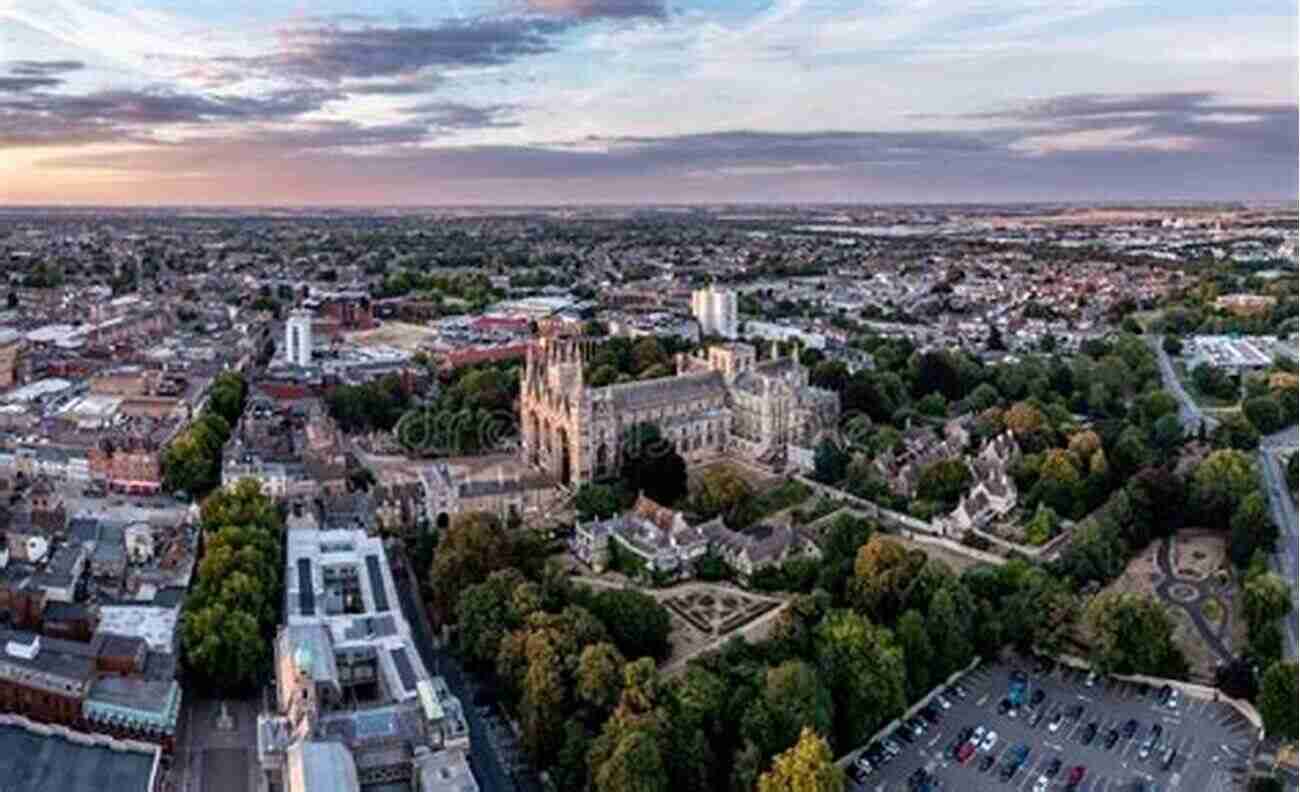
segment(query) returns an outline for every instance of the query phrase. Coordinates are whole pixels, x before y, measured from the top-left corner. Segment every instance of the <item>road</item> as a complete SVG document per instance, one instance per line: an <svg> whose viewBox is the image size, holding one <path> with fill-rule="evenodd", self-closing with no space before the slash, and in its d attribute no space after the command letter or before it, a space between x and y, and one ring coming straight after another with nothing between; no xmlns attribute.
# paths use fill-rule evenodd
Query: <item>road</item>
<svg viewBox="0 0 1300 792"><path fill-rule="evenodd" d="M1292 588L1293 612L1288 616L1284 636L1285 656L1292 661L1297 658L1298 622L1300 618L1300 600L1297 596L1297 575L1300 570L1300 542L1296 506L1278 452L1287 454L1297 449L1298 431L1294 426L1263 439L1258 454L1260 467L1274 518L1280 529L1278 543L1271 559L1274 569Z"/></svg>
<svg viewBox="0 0 1300 792"><path fill-rule="evenodd" d="M1143 337L1155 352L1165 388L1179 400L1180 404L1179 412L1185 431L1192 433L1197 432L1203 422L1208 433L1218 426L1218 420L1204 413L1187 391L1179 379L1168 356L1163 349L1160 337L1147 335Z"/></svg>
<svg viewBox="0 0 1300 792"><path fill-rule="evenodd" d="M429 672L443 677L452 693L460 700L470 733L469 762L480 789L484 792L515 792L520 789L529 790L527 779L513 778L504 765L488 737L488 728L474 703L475 684L452 653L435 646L428 616L418 598L415 580L409 571L409 563L404 557L401 571L394 569L394 577L402 609L412 630L414 642Z"/></svg>

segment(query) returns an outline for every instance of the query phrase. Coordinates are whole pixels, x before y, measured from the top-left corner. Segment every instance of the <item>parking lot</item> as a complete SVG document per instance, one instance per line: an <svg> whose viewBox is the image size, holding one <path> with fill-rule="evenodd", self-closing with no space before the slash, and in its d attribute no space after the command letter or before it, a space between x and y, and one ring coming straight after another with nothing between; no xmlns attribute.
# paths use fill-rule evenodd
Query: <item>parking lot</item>
<svg viewBox="0 0 1300 792"><path fill-rule="evenodd" d="M939 721L909 743L895 737L901 753L850 786L854 789L887 792L913 789L910 781L920 768L928 772L932 788L962 792L1000 791L1031 792L1056 758L1061 767L1045 788L1057 792L1072 788L1082 792L1125 792L1139 788L1164 792L1224 792L1243 788L1247 767L1255 745L1256 731L1236 710L1224 703L1180 696L1175 708L1159 703L1159 691L1116 680L1098 679L1089 687L1086 672L1055 666L1042 671L1030 659L1019 665L983 664L960 681L967 692L965 699L949 697L951 708L942 712ZM1014 717L999 713L999 704L1008 694L1011 672L1018 669L1027 675L1026 703L1041 694L1043 700L1036 707L1022 706ZM982 727L997 734L989 750L978 749L963 763L953 756L961 729ZM1014 751L1022 745L1029 750L1023 763L1005 782L1002 773ZM1145 758L1141 757L1143 743L1149 740L1155 723L1163 730ZM1083 766L1082 779L1074 788L1067 785L1072 768ZM1096 737L1087 745L1082 739L1092 723L1096 725ZM1129 719L1138 721L1132 737L1122 736ZM1114 728L1120 735L1108 749L1106 737ZM1055 732L1048 727L1059 712L1061 719ZM1176 751L1166 770L1164 763L1170 747ZM1081 706L1082 712L1076 720L1068 715ZM992 765L981 771L990 756Z"/></svg>

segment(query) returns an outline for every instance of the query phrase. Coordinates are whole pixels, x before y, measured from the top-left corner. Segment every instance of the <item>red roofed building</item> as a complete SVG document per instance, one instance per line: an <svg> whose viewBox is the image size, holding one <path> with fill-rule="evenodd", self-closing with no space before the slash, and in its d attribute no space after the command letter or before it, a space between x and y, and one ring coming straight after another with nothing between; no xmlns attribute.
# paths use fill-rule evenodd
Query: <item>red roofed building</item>
<svg viewBox="0 0 1300 792"><path fill-rule="evenodd" d="M529 322L528 318L516 317L483 316L474 320L471 326L477 331L499 331L523 333L529 333Z"/></svg>
<svg viewBox="0 0 1300 792"><path fill-rule="evenodd" d="M515 344L494 347L461 349L445 353L441 356L440 364L443 369L449 370L469 365L521 358L525 357L530 344L526 343Z"/></svg>

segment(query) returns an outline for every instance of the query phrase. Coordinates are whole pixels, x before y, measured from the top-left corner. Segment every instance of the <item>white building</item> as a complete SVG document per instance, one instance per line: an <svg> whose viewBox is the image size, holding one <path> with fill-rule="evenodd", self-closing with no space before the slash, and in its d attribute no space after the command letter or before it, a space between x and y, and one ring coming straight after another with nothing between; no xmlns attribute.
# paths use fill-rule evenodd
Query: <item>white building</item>
<svg viewBox="0 0 1300 792"><path fill-rule="evenodd" d="M737 297L734 291L718 289L714 286L692 292L692 313L700 323L702 334L714 335L729 339L736 339L738 335L738 322Z"/></svg>
<svg viewBox="0 0 1300 792"><path fill-rule="evenodd" d="M285 351L287 360L293 364L304 367L310 366L312 357L312 314L304 310L296 310L291 312L286 324Z"/></svg>

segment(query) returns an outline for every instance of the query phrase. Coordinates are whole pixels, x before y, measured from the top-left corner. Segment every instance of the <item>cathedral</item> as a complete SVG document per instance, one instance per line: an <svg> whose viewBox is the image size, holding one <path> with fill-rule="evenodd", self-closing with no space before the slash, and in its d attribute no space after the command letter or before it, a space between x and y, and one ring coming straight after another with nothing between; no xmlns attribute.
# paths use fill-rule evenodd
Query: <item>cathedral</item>
<svg viewBox="0 0 1300 792"><path fill-rule="evenodd" d="M753 346L741 343L715 345L695 355L677 355L676 376L597 387L585 383L585 362L594 342L588 340L545 335L529 348L521 390L520 405L522 452L526 462L542 470L563 485L578 485L616 473L624 430L642 422L654 424L690 465L728 455L783 470L790 463L806 468L811 466L812 449L822 431L833 431L839 418L839 401L836 393L808 385L808 370L793 356L760 360Z"/></svg>

